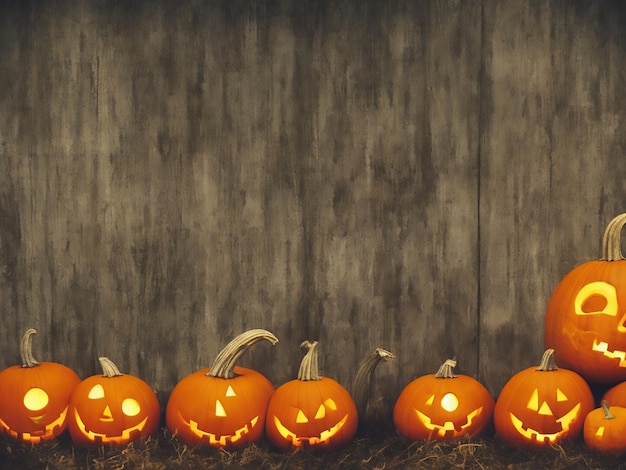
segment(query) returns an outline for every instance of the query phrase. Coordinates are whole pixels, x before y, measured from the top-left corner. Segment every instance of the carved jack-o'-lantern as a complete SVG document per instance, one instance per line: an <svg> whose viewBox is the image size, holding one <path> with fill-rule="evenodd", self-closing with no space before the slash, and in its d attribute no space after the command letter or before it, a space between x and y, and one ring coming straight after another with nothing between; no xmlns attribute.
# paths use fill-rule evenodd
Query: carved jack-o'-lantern
<svg viewBox="0 0 626 470"><path fill-rule="evenodd" d="M266 410L268 402L274 390L272 384L260 373L250 369L234 365L243 353L256 342L263 339L275 344L279 341L271 332L261 329L254 329L237 336L221 351L210 368L201 369L185 377L176 385L169 398L166 410L166 427L183 442L189 445L207 444L219 448L233 448L257 441L263 436Z"/></svg>
<svg viewBox="0 0 626 470"><path fill-rule="evenodd" d="M472 436L482 431L491 420L495 402L493 398L482 384L472 377L454 374L453 369L457 362L453 360L446 360L436 374L425 375L414 380L405 387L397 399L394 409L394 423L399 433L410 440L454 439L466 435Z"/></svg>
<svg viewBox="0 0 626 470"><path fill-rule="evenodd" d="M549 349L544 352L541 363L538 367L530 367L515 374L504 386L496 402L494 413L494 422L496 433L502 440L515 447L542 447L577 437L581 434L585 417L594 407L594 400L591 390L583 378L573 371L558 368L554 360L554 350Z"/></svg>
<svg viewBox="0 0 626 470"><path fill-rule="evenodd" d="M626 214L621 214L610 222L604 234L601 260L586 262L573 269L558 284L548 303L545 319L545 346L556 350L559 364L577 372L590 382L612 384L626 379L626 282L626 261L621 254L620 237L621 231L626 221Z"/></svg>
<svg viewBox="0 0 626 470"><path fill-rule="evenodd" d="M94 375L83 380L75 389L70 402L69 422L68 426L72 440L77 445L112 445L121 446L141 437L145 437L155 434L158 429L160 416L160 409L158 401L152 389L142 380L129 374L121 374L115 364L106 357L100 357L99 361L103 370L103 375Z"/></svg>
<svg viewBox="0 0 626 470"><path fill-rule="evenodd" d="M33 329L28 329L22 337L21 348L22 366L12 366L0 372L0 429L10 436L23 442L34 444L53 439L62 433L67 425L68 406L72 392L81 380L77 374L62 364L51 362L37 362L32 354L32 336L37 332Z"/></svg>
<svg viewBox="0 0 626 470"><path fill-rule="evenodd" d="M348 391L332 378L319 376L318 363L317 342L304 341L301 346L307 347L308 351L301 363L297 379L285 383L276 390L269 403L266 422L266 430L269 440L280 449L285 450L306 446L310 446L320 449L334 449L350 442L356 433L358 418L356 406Z"/></svg>

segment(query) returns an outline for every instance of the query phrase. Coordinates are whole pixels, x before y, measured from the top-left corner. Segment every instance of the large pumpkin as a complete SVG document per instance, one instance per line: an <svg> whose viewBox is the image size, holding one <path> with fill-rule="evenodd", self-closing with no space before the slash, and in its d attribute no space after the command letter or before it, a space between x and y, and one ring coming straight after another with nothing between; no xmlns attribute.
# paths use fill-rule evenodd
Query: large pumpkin
<svg viewBox="0 0 626 470"><path fill-rule="evenodd" d="M99 361L103 371L103 375L94 375L85 379L76 387L71 397L68 429L75 445L112 445L121 446L139 438L154 435L159 428L160 408L157 398L150 386L139 378L128 374L122 374L114 363L105 357L100 357Z"/></svg>
<svg viewBox="0 0 626 470"><path fill-rule="evenodd" d="M227 447L232 448L258 441L263 435L267 405L274 388L267 378L258 372L247 368L235 366L236 362L247 349L259 340L266 340L273 344L279 341L271 332L261 329L254 329L237 336L219 354L211 367L199 370L182 379L172 391L166 407L166 427L183 442L189 445L207 444L214 447L222 448Z"/></svg>
<svg viewBox="0 0 626 470"><path fill-rule="evenodd" d="M621 231L626 221L626 214L621 214L612 220L605 230L602 246L602 256L600 260L586 262L573 269L561 280L553 292L548 304L545 319L545 347L556 349L560 366L576 371L590 382L610 384L626 380L626 263L621 252Z"/></svg>
<svg viewBox="0 0 626 470"><path fill-rule="evenodd" d="M494 413L494 423L497 436L513 447L546 447L564 440L579 437L582 431L585 417L594 407L593 395L588 385L582 377L575 372L557 367L554 358L554 349L548 349L544 353L539 367L530 367L515 374L504 386L496 402Z"/></svg>
<svg viewBox="0 0 626 470"><path fill-rule="evenodd" d="M495 401L483 385L474 378L464 375L455 375L453 369L457 362L449 359L442 364L437 373L419 377L407 385L399 395L394 408L393 418L397 431L403 436L410 440L454 439L466 435L473 436L482 431L491 421Z"/></svg>
<svg viewBox="0 0 626 470"><path fill-rule="evenodd" d="M284 383L277 389L269 402L266 423L267 436L272 443L281 450L288 450L307 446L325 450L335 449L349 443L357 432L358 416L355 404L348 391L332 378L319 376L317 342L304 341L301 345L309 349L302 360L297 379Z"/></svg>
<svg viewBox="0 0 626 470"><path fill-rule="evenodd" d="M10 436L25 443L35 444L55 438L63 432L67 425L68 406L71 395L80 380L77 374L69 368L61 364L53 362L37 362L32 354L32 336L37 332L33 329L28 329L22 337L20 351L23 364L9 367L0 373L0 428Z"/></svg>

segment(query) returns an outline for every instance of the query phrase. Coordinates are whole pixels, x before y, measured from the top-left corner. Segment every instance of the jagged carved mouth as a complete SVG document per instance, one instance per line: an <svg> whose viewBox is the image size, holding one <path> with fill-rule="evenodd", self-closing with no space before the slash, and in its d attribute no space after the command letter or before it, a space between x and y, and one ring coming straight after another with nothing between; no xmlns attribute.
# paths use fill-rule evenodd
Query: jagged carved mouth
<svg viewBox="0 0 626 470"><path fill-rule="evenodd" d="M467 415L467 420L465 424L459 425L451 421L446 421L443 425L439 424L433 423L431 418L422 413L416 409L413 411L415 411L420 422L430 431L436 431L436 433L439 438L443 438L447 435L452 437L456 437L464 435L467 429L471 427L475 418L481 414L484 408L481 406Z"/></svg>
<svg viewBox="0 0 626 470"><path fill-rule="evenodd" d="M113 444L120 445L129 442L133 433L140 433L144 428L149 417L145 417L141 422L134 426L123 430L121 435L116 436L112 436L102 433L98 433L88 430L86 425L81 418L77 410L74 410L75 417L77 426L80 432L91 442L105 444Z"/></svg>
<svg viewBox="0 0 626 470"><path fill-rule="evenodd" d="M619 367L626 367L626 352L618 350L609 350L608 343L605 342L594 340L592 350L596 352L600 352L606 357L610 359L619 359Z"/></svg>
<svg viewBox="0 0 626 470"><path fill-rule="evenodd" d="M257 425L259 418L258 416L255 417L248 423L236 430L231 434L218 436L218 435L200 429L197 422L193 420L186 420L183 415L179 411L179 415L181 419L188 427L192 433L202 439L205 439L210 445L223 447L229 444L234 444L240 441L245 436L251 432L253 428Z"/></svg>
<svg viewBox="0 0 626 470"><path fill-rule="evenodd" d="M315 445L327 443L332 438L340 431L347 421L348 415L346 414L339 422L330 428L321 432L319 436L299 437L292 431L282 424L278 417L274 416L274 423L280 435L284 438L291 441L292 445L295 447L300 447L306 444L311 445Z"/></svg>
<svg viewBox="0 0 626 470"><path fill-rule="evenodd" d="M65 422L69 406L66 406L57 419L47 425L41 430L29 432L17 432L9 427L6 422L0 419L0 426L10 435L14 438L33 443L38 443L43 440L53 438L55 435L55 429L58 427L62 427ZM43 420L44 416L43 415L29 418L35 423L38 424Z"/></svg>
<svg viewBox="0 0 626 470"><path fill-rule="evenodd" d="M577 404L570 411L560 418L555 421L561 425L561 430L553 433L543 433L529 427L524 426L523 421L521 420L512 413L510 413L511 422L518 433L530 441L543 442L547 441L554 442L562 435L569 431L571 425L578 415L581 405Z"/></svg>

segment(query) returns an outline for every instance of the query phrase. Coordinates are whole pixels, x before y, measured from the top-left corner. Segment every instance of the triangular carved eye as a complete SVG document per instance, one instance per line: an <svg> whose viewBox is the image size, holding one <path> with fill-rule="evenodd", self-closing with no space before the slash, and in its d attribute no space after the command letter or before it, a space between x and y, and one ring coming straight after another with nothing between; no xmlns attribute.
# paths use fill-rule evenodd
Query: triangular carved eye
<svg viewBox="0 0 626 470"><path fill-rule="evenodd" d="M325 416L325 412L326 410L324 405L322 403L318 409L318 410L315 416L315 419L323 419Z"/></svg>
<svg viewBox="0 0 626 470"><path fill-rule="evenodd" d="M105 394L103 387L99 384L94 385L89 392L88 397L90 399L99 399L104 398Z"/></svg>
<svg viewBox="0 0 626 470"><path fill-rule="evenodd" d="M531 396L527 404L527 408L534 411L538 411L539 410L539 406L538 391L536 388L531 395Z"/></svg>
<svg viewBox="0 0 626 470"><path fill-rule="evenodd" d="M227 415L223 406L219 400L216 400L216 402L215 415L219 417L226 417Z"/></svg>
<svg viewBox="0 0 626 470"><path fill-rule="evenodd" d="M232 386L229 385L226 392L225 396L228 397L232 397L237 396L237 395L232 387Z"/></svg>
<svg viewBox="0 0 626 470"><path fill-rule="evenodd" d="M299 410L296 419L296 423L306 423L309 421L301 410Z"/></svg>
<svg viewBox="0 0 626 470"><path fill-rule="evenodd" d="M431 394L427 400L426 400L425 404L429 406L431 406L433 404L434 400L434 394Z"/></svg>
<svg viewBox="0 0 626 470"><path fill-rule="evenodd" d="M326 407L334 411L338 410L337 409L337 406L333 399L331 398L327 398L324 403Z"/></svg>
<svg viewBox="0 0 626 470"><path fill-rule="evenodd" d="M559 389L557 389L557 401L560 402L568 401L568 397Z"/></svg>

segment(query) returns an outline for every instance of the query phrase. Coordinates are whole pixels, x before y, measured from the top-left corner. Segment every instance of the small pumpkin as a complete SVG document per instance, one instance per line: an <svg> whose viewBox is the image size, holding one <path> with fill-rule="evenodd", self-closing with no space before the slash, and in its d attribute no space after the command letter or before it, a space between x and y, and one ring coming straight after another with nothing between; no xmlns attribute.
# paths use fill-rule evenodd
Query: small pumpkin
<svg viewBox="0 0 626 470"><path fill-rule="evenodd" d="M11 437L25 443L35 444L53 439L62 433L67 427L68 407L71 395L80 380L77 374L67 366L54 362L38 362L32 355L32 337L37 331L31 328L24 333L21 341L20 350L22 365L15 365L3 370L0 374L0 428Z"/></svg>
<svg viewBox="0 0 626 470"><path fill-rule="evenodd" d="M605 454L620 455L626 453L626 408L619 406L610 406L608 401L603 400L600 407L590 412L585 418L583 434L585 443L590 450Z"/></svg>
<svg viewBox="0 0 626 470"><path fill-rule="evenodd" d="M285 383L278 387L269 402L266 423L267 438L280 450L288 450L307 446L325 450L336 449L350 442L356 433L358 422L358 416L356 406L350 394L341 384L330 378L319 376L317 341L312 342L306 341L301 345L308 350L301 362L297 379Z"/></svg>
<svg viewBox="0 0 626 470"><path fill-rule="evenodd" d="M236 337L219 353L211 367L199 370L182 379L174 388L169 398L166 409L166 426L182 442L188 445L199 445L204 444L219 448L233 448L258 441L263 435L266 411L269 400L275 389L267 378L257 371L235 365L240 356L255 343L264 339L275 345L279 340L269 331L261 329L254 329L243 333Z"/></svg>
<svg viewBox="0 0 626 470"><path fill-rule="evenodd" d="M103 371L103 375L94 375L83 380L73 392L70 403L69 422L68 426L71 438L75 445L108 445L121 446L139 438L155 435L159 427L160 409L157 397L149 385L140 378L127 374L122 374L114 363L106 357L100 357L99 361Z"/></svg>
<svg viewBox="0 0 626 470"><path fill-rule="evenodd" d="M436 373L419 377L408 384L399 395L394 408L393 418L397 431L408 440L447 440L467 435L472 436L481 432L491 421L495 401L485 387L474 378L466 375L455 375L453 371L457 361L449 359L444 362Z"/></svg>
<svg viewBox="0 0 626 470"><path fill-rule="evenodd" d="M621 214L611 221L604 232L601 259L584 263L571 270L558 284L552 294L548 303L545 318L545 347L557 350L559 364L578 373L590 382L612 384L626 380L626 281L626 261L621 252L621 232L626 220L626 214Z"/></svg>
<svg viewBox="0 0 626 470"><path fill-rule="evenodd" d="M496 433L503 441L514 447L546 447L565 440L579 437L582 432L585 417L594 407L593 395L586 381L575 372L558 367L555 362L553 349L548 349L544 352L539 367L530 367L519 372L509 379L502 389L496 403L494 411L494 422Z"/></svg>

